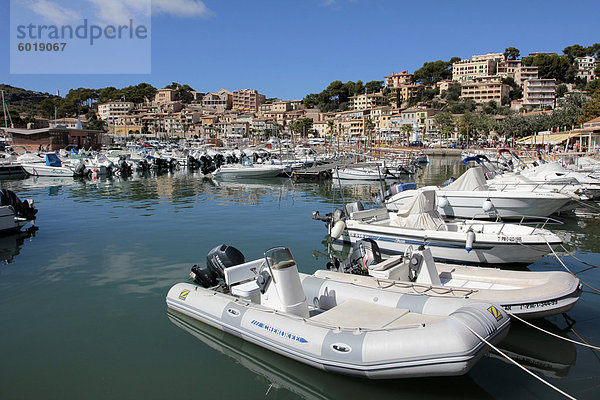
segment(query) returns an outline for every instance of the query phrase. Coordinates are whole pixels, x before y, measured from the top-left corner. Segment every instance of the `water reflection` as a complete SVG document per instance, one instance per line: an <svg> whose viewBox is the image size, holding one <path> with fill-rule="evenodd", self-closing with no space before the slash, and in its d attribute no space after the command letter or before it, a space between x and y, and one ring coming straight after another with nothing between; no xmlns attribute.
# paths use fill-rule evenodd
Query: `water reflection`
<svg viewBox="0 0 600 400"><path fill-rule="evenodd" d="M167 314L169 319L173 324L194 336L208 346L227 356L240 365L262 378L266 394L265 397L286 398L287 391L306 399L352 399L356 398L395 399L400 397L437 398L446 398L452 391L447 388L448 378L434 378L383 380L372 381L328 373L282 356L176 312L169 310ZM461 398L492 398L489 394L476 384L467 376L451 378L454 385L460 386ZM197 369L210 373L198 360Z"/></svg>
<svg viewBox="0 0 600 400"><path fill-rule="evenodd" d="M539 372L548 377L559 378L567 376L571 366L576 365L577 351L574 344L546 334L517 321L511 321L511 327L508 335L498 346L504 353L530 370ZM534 321L536 326L561 336L566 336L565 330L561 330L558 326L544 319ZM497 353L491 351L490 355L512 365L509 361Z"/></svg>
<svg viewBox="0 0 600 400"><path fill-rule="evenodd" d="M6 265L11 263L17 255L19 255L21 248L26 240L35 237L35 232L37 231L37 227L32 227L24 231L9 235L0 236L0 263Z"/></svg>

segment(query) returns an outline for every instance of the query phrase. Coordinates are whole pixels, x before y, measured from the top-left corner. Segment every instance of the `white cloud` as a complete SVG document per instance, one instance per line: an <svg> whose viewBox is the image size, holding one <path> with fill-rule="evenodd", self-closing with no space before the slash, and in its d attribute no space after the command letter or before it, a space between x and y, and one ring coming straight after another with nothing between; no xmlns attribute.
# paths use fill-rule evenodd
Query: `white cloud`
<svg viewBox="0 0 600 400"><path fill-rule="evenodd" d="M95 16L102 22L108 24L121 24L126 23L131 19L135 20L141 18L148 18L150 15L150 0L86 0L92 4L95 10Z"/></svg>
<svg viewBox="0 0 600 400"><path fill-rule="evenodd" d="M53 2L46 0L38 0L27 5L27 7L50 23L57 25L63 25L76 20L80 20L81 18L78 12L61 6Z"/></svg>
<svg viewBox="0 0 600 400"><path fill-rule="evenodd" d="M332 6L336 4L336 0L325 0L322 4L321 2L321 6L327 7L328 6Z"/></svg>
<svg viewBox="0 0 600 400"><path fill-rule="evenodd" d="M214 13L206 6L202 0L152 0L153 12L169 14L178 17L202 17L204 18L212 16Z"/></svg>

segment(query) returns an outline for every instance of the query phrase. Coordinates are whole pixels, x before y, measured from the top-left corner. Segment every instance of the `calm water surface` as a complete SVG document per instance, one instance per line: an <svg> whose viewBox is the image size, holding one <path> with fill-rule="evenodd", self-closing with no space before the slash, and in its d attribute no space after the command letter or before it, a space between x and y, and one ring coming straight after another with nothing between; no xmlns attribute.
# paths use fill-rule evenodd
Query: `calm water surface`
<svg viewBox="0 0 600 400"><path fill-rule="evenodd" d="M191 265L204 263L207 251L223 242L237 247L250 259L259 258L266 249L279 244L290 247L302 272L311 273L325 265L327 249L324 224L311 220L312 210L329 211L343 199L365 199L379 189L377 185L342 185L327 183L299 183L284 179L262 181L214 182L183 172L170 175L95 182L44 178L1 182L1 187L15 190L21 198L34 198L39 210L37 224L40 228L34 237L16 236L0 238L0 399L158 399L263 398L270 399L413 398L560 398L551 390L495 355L482 359L465 377L449 378L371 381L328 374L274 354L256 346L166 311L165 296L170 286L187 278ZM600 399L600 354L547 336L515 323L501 348L544 378L578 398ZM565 224L551 228L568 237L578 257L592 264L600 264L599 223L592 211L581 217L561 216ZM600 303L598 293L586 288L579 304L568 314L575 322L573 331L592 344L600 345ZM455 158L435 158L416 180L419 185L440 183L450 176L459 176L463 168ZM565 257L567 265L591 286L600 287L600 271ZM562 316L536 322L553 331L577 339ZM535 270L561 269L556 260L548 256L528 268Z"/></svg>

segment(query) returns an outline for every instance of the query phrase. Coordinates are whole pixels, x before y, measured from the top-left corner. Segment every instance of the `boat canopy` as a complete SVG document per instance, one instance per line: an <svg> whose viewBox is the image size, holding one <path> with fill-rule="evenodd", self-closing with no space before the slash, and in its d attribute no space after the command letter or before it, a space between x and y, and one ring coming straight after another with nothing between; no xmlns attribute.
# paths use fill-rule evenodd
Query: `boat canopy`
<svg viewBox="0 0 600 400"><path fill-rule="evenodd" d="M60 159L56 154L52 153L48 153L47 155L46 153L46 166L57 167L61 167L62 165L62 163Z"/></svg>
<svg viewBox="0 0 600 400"><path fill-rule="evenodd" d="M436 208L436 194L435 190L424 190L418 192L411 200L399 208L396 214L391 216L391 223L402 227L414 229L443 230L447 230L446 224Z"/></svg>
<svg viewBox="0 0 600 400"><path fill-rule="evenodd" d="M481 166L470 168L457 179L445 187L439 189L441 190L446 191L484 191L489 190L486 181L483 170Z"/></svg>

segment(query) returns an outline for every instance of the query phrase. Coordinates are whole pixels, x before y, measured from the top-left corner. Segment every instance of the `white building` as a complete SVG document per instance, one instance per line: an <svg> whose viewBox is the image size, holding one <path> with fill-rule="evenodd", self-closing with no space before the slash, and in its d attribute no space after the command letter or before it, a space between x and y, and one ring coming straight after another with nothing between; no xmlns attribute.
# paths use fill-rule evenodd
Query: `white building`
<svg viewBox="0 0 600 400"><path fill-rule="evenodd" d="M527 109L536 109L553 108L555 107L556 85L556 79L531 79L526 81L525 80L523 92L523 101L522 105Z"/></svg>
<svg viewBox="0 0 600 400"><path fill-rule="evenodd" d="M122 117L126 115L133 109L134 105L135 104L131 102L115 101L98 105L98 117L103 120L108 121L115 120Z"/></svg>
<svg viewBox="0 0 600 400"><path fill-rule="evenodd" d="M589 81L597 78L594 73L597 62L595 57L589 56L584 57L580 57L576 58L578 69L576 77Z"/></svg>

